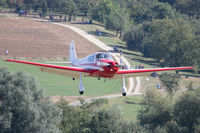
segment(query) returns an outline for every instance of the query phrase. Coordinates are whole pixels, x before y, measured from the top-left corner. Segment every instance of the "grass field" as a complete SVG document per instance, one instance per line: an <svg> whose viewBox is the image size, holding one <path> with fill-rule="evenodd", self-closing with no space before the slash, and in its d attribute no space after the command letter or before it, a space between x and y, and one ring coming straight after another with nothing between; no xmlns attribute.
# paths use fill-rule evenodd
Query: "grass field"
<svg viewBox="0 0 200 133"><path fill-rule="evenodd" d="M123 97L122 97L114 99L109 100L109 104L112 105L116 105L120 107L121 107L122 111L122 114L125 120L130 121L136 121L136 117L138 113L138 112L141 108L142 105L141 104L143 97L144 96L141 96L137 95L139 96Z"/></svg>
<svg viewBox="0 0 200 133"><path fill-rule="evenodd" d="M78 79L74 81L71 78L62 76L58 76L56 75L43 72L41 72L39 67L32 66L21 64L6 62L1 60L0 63L0 67L6 67L10 70L14 72L17 71L22 71L29 74L33 76L37 79L41 86L44 90L45 94L52 96L57 96L55 95L62 96L77 96L79 95L78 91L79 81ZM121 81L119 80L108 80L105 82L104 83L104 79L98 80L95 78L83 78L83 84L85 88L85 96L96 96L112 94L121 92L120 87L121 89Z"/></svg>

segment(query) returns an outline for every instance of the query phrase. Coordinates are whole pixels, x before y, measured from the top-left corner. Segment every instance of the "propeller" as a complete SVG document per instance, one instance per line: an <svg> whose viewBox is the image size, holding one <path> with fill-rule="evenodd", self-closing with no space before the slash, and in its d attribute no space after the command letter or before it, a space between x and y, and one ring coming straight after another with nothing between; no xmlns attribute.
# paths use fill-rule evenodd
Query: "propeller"
<svg viewBox="0 0 200 133"><path fill-rule="evenodd" d="M126 64L125 66L124 63L122 59L122 51L120 49L120 63L117 65L116 63L116 67L117 66L123 69L126 68Z"/></svg>
<svg viewBox="0 0 200 133"><path fill-rule="evenodd" d="M116 67L125 68L125 65L121 64L116 64Z"/></svg>

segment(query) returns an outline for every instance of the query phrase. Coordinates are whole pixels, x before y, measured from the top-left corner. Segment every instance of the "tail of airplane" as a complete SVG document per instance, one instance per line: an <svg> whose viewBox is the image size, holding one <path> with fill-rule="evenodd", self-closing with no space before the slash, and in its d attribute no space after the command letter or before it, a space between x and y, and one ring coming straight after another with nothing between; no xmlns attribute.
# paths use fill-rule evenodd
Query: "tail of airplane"
<svg viewBox="0 0 200 133"><path fill-rule="evenodd" d="M72 63L77 60L76 51L74 43L74 40L72 40L70 44L70 48L69 57L69 62L73 62Z"/></svg>

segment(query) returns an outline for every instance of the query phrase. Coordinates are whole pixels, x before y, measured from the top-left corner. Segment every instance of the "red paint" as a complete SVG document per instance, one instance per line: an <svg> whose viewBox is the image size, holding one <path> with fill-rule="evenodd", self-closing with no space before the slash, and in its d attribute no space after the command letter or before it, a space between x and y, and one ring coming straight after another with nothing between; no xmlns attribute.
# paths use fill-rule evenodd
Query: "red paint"
<svg viewBox="0 0 200 133"><path fill-rule="evenodd" d="M103 62L108 63L111 65L109 67L105 66L101 68L105 71L100 71L98 70L94 71L89 75L92 77L97 77L112 78L118 71L119 69L120 68L115 65L119 63L109 60L102 59L99 61ZM97 66L98 67L96 63L95 66Z"/></svg>
<svg viewBox="0 0 200 133"><path fill-rule="evenodd" d="M119 74L123 74L138 73L153 72L159 71L163 71L178 70L183 70L190 69L194 69L194 67L174 67L170 68L162 68L148 69L139 69L125 70L121 70L116 73Z"/></svg>
<svg viewBox="0 0 200 133"><path fill-rule="evenodd" d="M118 72L119 69L120 68L115 65L119 63L113 61L107 60L100 60L105 62L111 64L110 67L103 67L104 71L100 72L100 76L102 77L111 78Z"/></svg>
<svg viewBox="0 0 200 133"><path fill-rule="evenodd" d="M103 68L103 71L95 70L89 70L81 68L75 67L58 66L54 65L45 64L30 62L15 60L9 59L5 61L7 61L20 63L32 65L44 67L54 68L57 69L61 69L74 71L81 72L90 73L89 76L94 77L98 77L111 78L116 74L133 74L134 76L134 73L142 73L151 72L162 71L177 70L194 69L194 67L180 67L164 68L146 69L141 69L123 70L119 70L119 67L117 67L118 63L114 61L103 59L99 61L104 62L111 64L110 65L109 67L105 66L101 68ZM89 66L96 66L98 65L94 63L92 64L86 64Z"/></svg>
<svg viewBox="0 0 200 133"><path fill-rule="evenodd" d="M81 68L72 67L60 66L45 64L31 62L21 61L17 60L7 59L6 61L14 62L26 64L38 66L46 67L60 69L68 70L82 72L90 73L91 71L90 70L86 70Z"/></svg>

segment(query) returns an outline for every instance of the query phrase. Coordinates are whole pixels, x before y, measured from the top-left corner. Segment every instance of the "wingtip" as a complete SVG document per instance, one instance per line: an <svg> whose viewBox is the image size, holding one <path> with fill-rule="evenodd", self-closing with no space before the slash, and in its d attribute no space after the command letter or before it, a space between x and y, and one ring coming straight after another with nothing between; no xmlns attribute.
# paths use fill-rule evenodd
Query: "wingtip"
<svg viewBox="0 0 200 133"><path fill-rule="evenodd" d="M12 59L6 59L3 61L15 61Z"/></svg>

